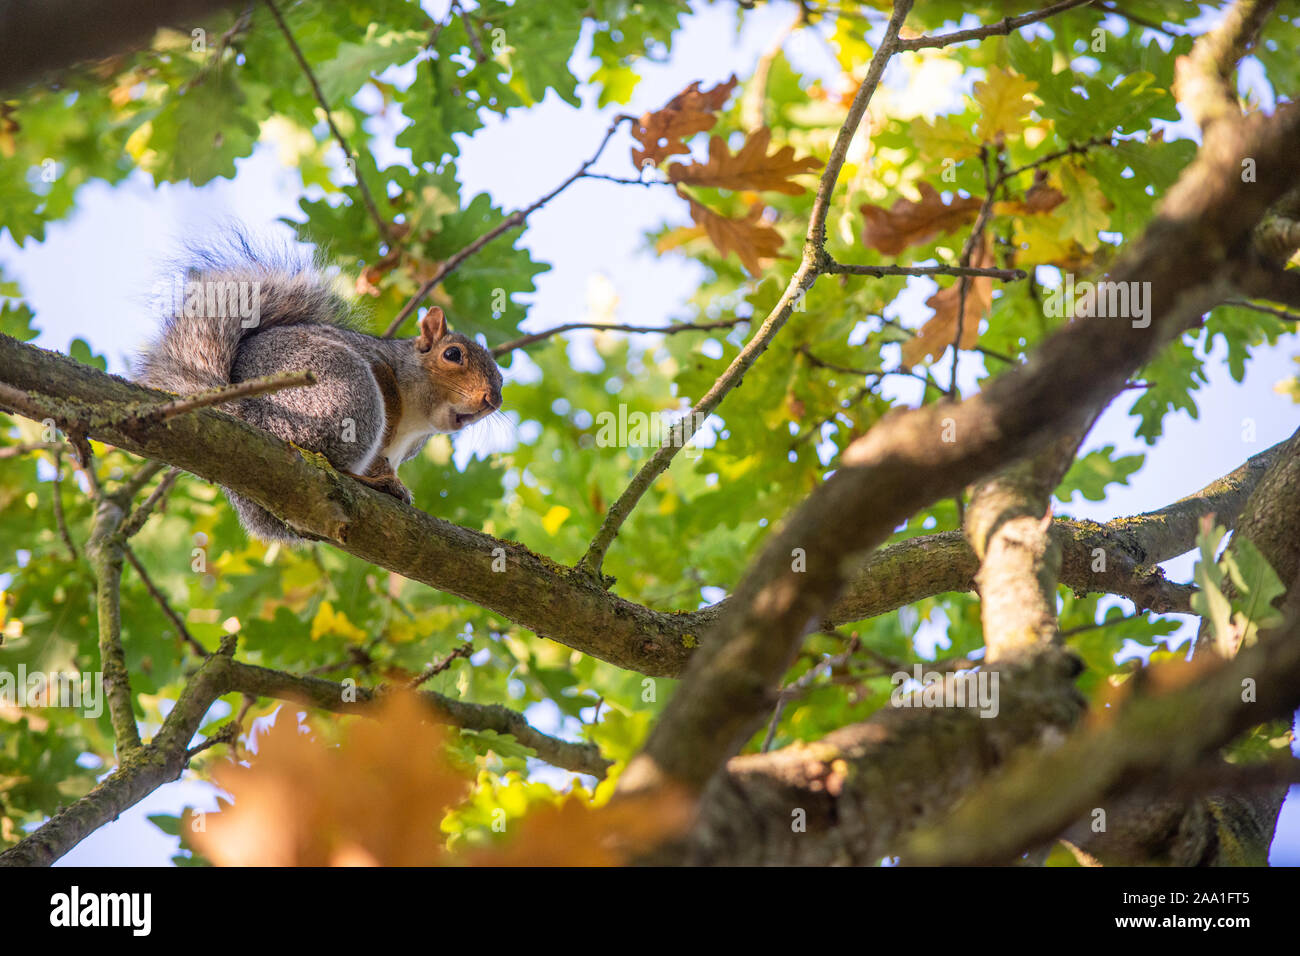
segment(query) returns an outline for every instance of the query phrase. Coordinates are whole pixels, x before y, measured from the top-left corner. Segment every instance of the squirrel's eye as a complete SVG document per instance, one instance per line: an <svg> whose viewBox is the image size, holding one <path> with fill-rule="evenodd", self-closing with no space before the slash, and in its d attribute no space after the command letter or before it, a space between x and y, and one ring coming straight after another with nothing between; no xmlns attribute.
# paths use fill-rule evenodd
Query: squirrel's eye
<svg viewBox="0 0 1300 956"><path fill-rule="evenodd" d="M445 350L443 354L444 359L459 364L462 359L462 354L460 348L453 346Z"/></svg>

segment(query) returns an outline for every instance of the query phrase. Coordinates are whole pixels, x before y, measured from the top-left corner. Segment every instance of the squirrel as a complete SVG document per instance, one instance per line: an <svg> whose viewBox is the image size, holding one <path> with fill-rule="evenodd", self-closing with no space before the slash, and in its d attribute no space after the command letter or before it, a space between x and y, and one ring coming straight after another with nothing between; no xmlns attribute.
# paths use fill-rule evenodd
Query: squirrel
<svg viewBox="0 0 1300 956"><path fill-rule="evenodd" d="M136 378L145 385L184 395L277 373L307 370L314 374L316 384L233 400L220 408L240 419L310 451L321 453L338 471L409 504L412 496L396 475L397 466L417 455L434 433L453 433L501 408L502 375L490 352L467 336L450 331L443 310L433 305L419 321L419 335L408 339L385 339L359 331L352 308L329 288L315 260L256 250L239 234L228 249L197 250L182 285L178 276L175 297L166 294L161 333L143 352L136 363ZM223 488L248 534L264 541L302 542L302 537L270 512L231 490Z"/></svg>

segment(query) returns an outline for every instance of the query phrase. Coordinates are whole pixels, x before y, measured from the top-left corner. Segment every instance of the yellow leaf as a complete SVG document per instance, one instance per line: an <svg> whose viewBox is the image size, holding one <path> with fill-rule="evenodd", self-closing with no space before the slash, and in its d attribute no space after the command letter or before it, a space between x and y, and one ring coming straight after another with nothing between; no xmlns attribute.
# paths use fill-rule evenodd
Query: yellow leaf
<svg viewBox="0 0 1300 956"><path fill-rule="evenodd" d="M1056 210L1056 214L1063 222L1060 238L1075 240L1086 248L1095 248L1098 242L1097 233L1109 227L1110 218L1106 211L1112 207L1095 178L1080 166L1067 162L1058 169L1058 177L1061 190L1067 201Z"/></svg>
<svg viewBox="0 0 1300 956"><path fill-rule="evenodd" d="M542 520L542 524L547 533L554 536L563 524L571 514L571 509L560 505L556 505L551 507Z"/></svg>
<svg viewBox="0 0 1300 956"><path fill-rule="evenodd" d="M661 254L670 251L696 239L705 237L707 234L704 228L699 226L681 227L670 230L658 239L655 245L655 251Z"/></svg>
<svg viewBox="0 0 1300 956"><path fill-rule="evenodd" d="M863 38L863 31L852 17L840 16L835 18L835 29L830 39L839 66L846 75L851 76L855 68L869 62L872 56L872 48Z"/></svg>
<svg viewBox="0 0 1300 956"><path fill-rule="evenodd" d="M311 640L317 640L324 634L336 634L357 643L363 642L368 636L366 632L352 624L344 612L335 612L329 601L323 601L318 609L311 626Z"/></svg>
<svg viewBox="0 0 1300 956"><path fill-rule="evenodd" d="M134 130L128 137L125 144L125 152L138 162L141 162L148 151L148 147L152 134L152 121L146 121Z"/></svg>
<svg viewBox="0 0 1300 956"><path fill-rule="evenodd" d="M978 155L979 146L970 130L964 128L949 116L937 116L932 123L921 118L912 122L910 132L922 158L934 164L941 164L946 158L957 162Z"/></svg>
<svg viewBox="0 0 1300 956"><path fill-rule="evenodd" d="M976 129L977 136L983 142L999 142L1009 134L1018 134L1026 124L1036 102L1028 96L1038 85L1035 81L1029 80L1012 70L994 66L987 69L985 80L975 84L974 93L981 114Z"/></svg>

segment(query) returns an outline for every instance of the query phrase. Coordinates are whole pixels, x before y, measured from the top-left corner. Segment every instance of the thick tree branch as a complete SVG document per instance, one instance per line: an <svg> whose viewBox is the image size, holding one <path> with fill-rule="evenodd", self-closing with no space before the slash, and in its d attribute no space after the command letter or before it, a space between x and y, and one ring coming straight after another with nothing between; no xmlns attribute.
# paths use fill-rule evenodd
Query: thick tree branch
<svg viewBox="0 0 1300 956"><path fill-rule="evenodd" d="M154 0L114 0L89 7L79 0L0 0L0 90L36 79L40 74L62 68L76 62L105 57L133 47L147 44L158 27L168 25L183 27L187 34L194 25L233 3L229 0L175 0L165 3Z"/></svg>
<svg viewBox="0 0 1300 956"><path fill-rule="evenodd" d="M266 433L210 409L128 431L120 424L90 429L95 438L175 466L231 488L291 521L299 530L386 569L490 609L532 632L623 667L653 676L678 676L709 627L730 607L730 599L696 613L659 612L618 597L519 545L442 521L349 480ZM1111 591L1158 611L1180 609L1154 599L1170 585L1151 566L1192 548L1199 517L1212 511L1229 524L1277 450L1273 447L1197 493L1158 511L1105 524L1057 520L1052 527L1063 548L1062 583L1082 591ZM969 590L978 563L960 534L951 532L918 537L881 550L858 568L843 597L826 616L831 624L863 620L940 593ZM55 354L0 335L0 376L35 417L84 414L85 407L154 404L163 395ZM493 573L493 553L498 547L507 560L506 572ZM1092 571L1097 547L1106 554L1106 572Z"/></svg>
<svg viewBox="0 0 1300 956"><path fill-rule="evenodd" d="M1057 634L1056 600L1062 548L1050 533L1052 493L1060 483L1091 423L1062 437L1037 455L1008 468L976 488L965 516L964 531L981 565L976 577L979 594L987 662L993 663L1046 647Z"/></svg>
<svg viewBox="0 0 1300 956"><path fill-rule="evenodd" d="M1138 693L1114 714L1050 751L1024 755L1009 771L994 778L956 809L943 826L917 835L904 852L909 862L968 865L1013 859L1021 852L1061 833L1070 823L1142 782L1158 785L1197 769L1205 758L1254 725L1290 714L1300 703L1300 601L1291 600L1287 622L1233 659L1220 664L1180 663L1159 666L1142 684L1147 693ZM1293 583L1292 596L1300 592Z"/></svg>
<svg viewBox="0 0 1300 956"><path fill-rule="evenodd" d="M1030 658L1013 659L999 670L998 711L990 720L971 707L909 708L885 707L866 723L843 728L812 744L799 744L774 753L733 758L711 782L701 804L701 820L683 842L663 849L659 862L730 864L777 864L876 863L884 856L899 854L916 827L944 819L980 780L1004 767L1020 749L1051 753L1039 745L1057 743L1082 715L1084 702L1071 685L1079 664L1068 655L1051 646ZM1226 863L1259 863L1266 853L1284 788L1232 788L1229 780L1216 792L1200 800L1152 800L1151 790L1166 796L1204 779L1207 765L1202 759L1190 776L1161 774L1149 779L1143 792L1106 799L1107 834L1091 834L1087 822L1065 836L1107 862ZM1229 504L1247 484L1257 489L1250 498L1274 498L1268 513L1295 521L1300 507L1275 494L1296 495L1270 476L1295 470L1294 460L1282 456L1300 440L1300 432L1208 488L1206 500L1190 497L1178 506L1191 514ZM1043 791L1054 792L1060 780L1091 774L1092 766L1083 762L1063 771L1058 765L1025 771L1025 778ZM803 831L772 824L797 812L805 816ZM1184 718L1170 701L1168 732L1179 735ZM1178 685L1147 680L1140 674L1134 681L1143 688ZM1260 483L1258 471L1263 461L1271 462L1267 483ZM931 834L925 838L938 847L946 844ZM1300 551L1299 534L1293 536L1292 551ZM1019 842L1029 848L1034 839L1025 835ZM982 835L986 819L972 824ZM1169 739L1168 748L1178 750L1179 740ZM1180 548L1163 537L1164 548ZM1247 721L1268 719L1264 711ZM1116 737L1141 736L1133 730ZM1014 859L1014 850L997 861Z"/></svg>
<svg viewBox="0 0 1300 956"><path fill-rule="evenodd" d="M888 415L844 452L842 466L774 534L737 589L733 606L693 659L683 683L622 780L625 793L676 781L698 791L750 735L805 633L822 619L842 589L855 557L878 546L908 516L1012 460L1034 452L1064 430L1077 427L1099 412L1161 345L1198 323L1203 312L1227 296L1229 270L1249 246L1251 230L1270 206L1295 180L1300 152L1300 108L1282 108L1271 118L1256 114L1231 124L1208 142L1167 195L1146 233L1120 259L1107 281L1148 284L1151 307L1147 322L1094 318L1075 321L1047 340L1026 365L1010 369L977 395L957 405L945 402ZM1260 181L1243 185L1239 173L1242 156L1257 160ZM807 568L790 560L795 548L806 550Z"/></svg>
<svg viewBox="0 0 1300 956"><path fill-rule="evenodd" d="M705 865L877 865L882 858L896 854L904 837L924 819L943 813L966 794L973 783L1006 763L1017 750L1060 734L1078 722L1085 704L1069 680L1078 673L1078 661L1054 648L1000 671L997 717L984 720L976 708L883 706L869 721L841 728L812 743L799 743L773 752L734 757L710 782L699 805L700 819L683 840L663 847L651 862ZM946 686L964 678L949 673L941 678Z"/></svg>
<svg viewBox="0 0 1300 956"><path fill-rule="evenodd" d="M1168 789L1230 739L1230 725L1240 729L1286 715L1265 709L1255 714L1252 685L1221 683L1218 700L1208 686L1223 678L1213 672L1194 693L1202 710L1219 703L1237 723L1225 726L1226 714L1216 712L1207 723L1198 718L1197 710L1179 713L1175 701L1160 701L1160 689L1179 686L1164 670L1140 675L1135 683L1146 693L1112 721L1099 718L1098 725L1081 732L1072 744L1076 758L1095 748L1108 751L1108 762L1100 766L1090 761L1077 764L1069 785L1052 775L1055 754L1041 758L1046 765L1028 773L1040 773L1038 801L1028 795L1025 780L995 780L972 798L977 805L1003 797L1006 787L1019 787L1018 803L1033 802L1048 810L1016 821L1026 829L1009 839L1029 846L1035 837L1028 834L1054 814L1067 813L1068 801L1091 791L1092 806L1107 809L1107 827L1100 835L1081 823L1066 836L1105 862L1160 861L1176 865L1259 862L1265 858L1286 787L1248 793L1225 791L1192 800L1167 798ZM1241 511L1232 545L1249 538L1284 580L1300 583L1300 434L1285 442ZM1263 659L1280 662L1283 671L1255 670L1253 682L1274 684L1272 691L1300 700L1300 654L1293 659L1289 686L1285 649L1267 649ZM973 817L965 816L949 824L955 850L924 850L932 855L953 852L958 863L984 840L965 831ZM1191 666L1182 667L1193 675L1215 666L1203 640ZM1291 597L1291 642L1295 642L1300 621L1300 592ZM1141 780L1149 781L1148 793L1125 795L1125 791ZM1108 750L1111 733L1125 744L1118 750ZM1170 757L1149 761L1163 746ZM980 827L999 824L981 817ZM1071 821L1058 815L1061 829Z"/></svg>
<svg viewBox="0 0 1300 956"><path fill-rule="evenodd" d="M1238 62L1250 49L1278 0L1237 0L1227 10L1221 22L1212 30L1197 40L1190 54L1178 59L1174 92L1181 104L1188 109L1193 120L1207 133L1219 121L1239 117L1240 113L1235 88L1231 81Z"/></svg>

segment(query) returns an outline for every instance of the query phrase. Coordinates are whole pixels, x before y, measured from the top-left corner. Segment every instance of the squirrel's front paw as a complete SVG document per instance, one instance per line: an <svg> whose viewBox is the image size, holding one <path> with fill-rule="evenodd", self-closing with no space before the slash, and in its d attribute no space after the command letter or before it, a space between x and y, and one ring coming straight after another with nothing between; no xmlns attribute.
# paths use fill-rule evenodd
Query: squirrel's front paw
<svg viewBox="0 0 1300 956"><path fill-rule="evenodd" d="M377 490L394 497L406 504L411 504L413 500L411 493L394 474L379 476L358 475L349 473L355 479Z"/></svg>
<svg viewBox="0 0 1300 956"><path fill-rule="evenodd" d="M413 496L409 489L394 477L390 486L381 489L397 498L407 505L413 504Z"/></svg>
<svg viewBox="0 0 1300 956"><path fill-rule="evenodd" d="M413 499L411 492L394 474L375 480L373 486L377 489L396 498L406 504L411 504Z"/></svg>

